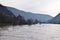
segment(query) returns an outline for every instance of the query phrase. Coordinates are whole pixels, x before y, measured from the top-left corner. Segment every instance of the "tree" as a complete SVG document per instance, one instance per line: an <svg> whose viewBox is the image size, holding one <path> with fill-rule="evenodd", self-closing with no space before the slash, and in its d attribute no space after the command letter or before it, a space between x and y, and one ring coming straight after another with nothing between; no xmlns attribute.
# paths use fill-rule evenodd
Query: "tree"
<svg viewBox="0 0 60 40"><path fill-rule="evenodd" d="M34 22L34 24L36 24L40 22L36 19Z"/></svg>
<svg viewBox="0 0 60 40"><path fill-rule="evenodd" d="M29 25L33 24L33 20L32 19L28 19L27 22L28 26Z"/></svg>
<svg viewBox="0 0 60 40"><path fill-rule="evenodd" d="M25 21L24 17L23 17L20 15L18 15L17 18L17 24L22 25L26 24L25 23Z"/></svg>

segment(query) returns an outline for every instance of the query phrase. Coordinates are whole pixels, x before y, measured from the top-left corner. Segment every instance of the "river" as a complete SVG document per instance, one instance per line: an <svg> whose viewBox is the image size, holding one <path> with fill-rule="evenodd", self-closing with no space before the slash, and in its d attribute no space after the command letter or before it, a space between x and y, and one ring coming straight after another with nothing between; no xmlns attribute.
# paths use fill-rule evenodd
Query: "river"
<svg viewBox="0 0 60 40"><path fill-rule="evenodd" d="M10 26L9 28L5 28L1 29L0 27L0 40L60 40L60 25L56 24L37 24L35 25L27 26L29 25L18 26Z"/></svg>

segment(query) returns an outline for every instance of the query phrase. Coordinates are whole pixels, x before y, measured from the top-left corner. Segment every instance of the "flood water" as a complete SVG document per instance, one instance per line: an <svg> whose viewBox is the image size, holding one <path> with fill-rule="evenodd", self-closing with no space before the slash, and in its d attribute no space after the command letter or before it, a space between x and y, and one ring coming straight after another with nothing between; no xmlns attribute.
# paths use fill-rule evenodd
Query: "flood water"
<svg viewBox="0 0 60 40"><path fill-rule="evenodd" d="M20 26L13 26L15 27L11 26L8 28L6 28L0 29L0 40L60 40L60 25L56 24L43 24L39 25L41 24L37 24L35 25L27 26L29 25Z"/></svg>

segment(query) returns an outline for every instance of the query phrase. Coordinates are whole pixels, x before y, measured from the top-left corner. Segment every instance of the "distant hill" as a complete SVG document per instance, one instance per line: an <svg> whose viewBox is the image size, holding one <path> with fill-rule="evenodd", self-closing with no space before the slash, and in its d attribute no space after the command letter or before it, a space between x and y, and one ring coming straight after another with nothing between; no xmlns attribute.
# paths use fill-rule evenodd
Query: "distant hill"
<svg viewBox="0 0 60 40"><path fill-rule="evenodd" d="M4 6L0 4L0 12L2 12L6 14L7 15L14 16L14 14Z"/></svg>
<svg viewBox="0 0 60 40"><path fill-rule="evenodd" d="M60 12L58 15L53 18L51 18L53 19L49 21L50 23L59 24L60 24Z"/></svg>
<svg viewBox="0 0 60 40"><path fill-rule="evenodd" d="M15 16L21 15L22 16L27 20L28 19L33 19L33 20L37 19L38 21L45 22L53 18L52 17L52 16L44 14L35 14L30 12L26 12L21 10L19 10L15 8L9 7L5 7L12 12Z"/></svg>
<svg viewBox="0 0 60 40"><path fill-rule="evenodd" d="M16 24L16 18L14 14L4 6L0 4L0 26L10 25L15 24Z"/></svg>
<svg viewBox="0 0 60 40"><path fill-rule="evenodd" d="M40 23L44 23L42 22L46 23L47 21L52 19L52 16L44 14L35 14L30 12L26 12L21 10L19 10L15 8L4 6L0 4L0 26L1 26L5 25L3 26L8 25L30 25Z"/></svg>

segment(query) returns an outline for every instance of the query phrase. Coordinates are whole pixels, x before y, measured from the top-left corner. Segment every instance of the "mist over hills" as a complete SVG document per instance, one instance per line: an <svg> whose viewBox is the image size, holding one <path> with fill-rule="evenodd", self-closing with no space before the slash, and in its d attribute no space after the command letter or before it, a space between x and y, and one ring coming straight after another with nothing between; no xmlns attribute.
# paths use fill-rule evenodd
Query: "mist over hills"
<svg viewBox="0 0 60 40"><path fill-rule="evenodd" d="M52 16L44 14L35 14L30 12L26 12L21 10L19 10L15 8L9 7L5 7L12 12L15 16L21 15L22 16L27 20L28 19L33 19L33 20L37 19L38 21L45 22L53 18L52 17Z"/></svg>
<svg viewBox="0 0 60 40"><path fill-rule="evenodd" d="M0 4L0 23L5 23L18 24L23 24L34 23L32 24L37 23L41 23L39 22L43 23L43 22L47 23L60 24L60 12L57 16L53 17L49 15L40 13L40 14L30 12L26 12L22 10L17 9L12 7L5 6Z"/></svg>
<svg viewBox="0 0 60 40"><path fill-rule="evenodd" d="M16 8L4 6L0 4L0 24L3 23L4 25L7 24L13 24L17 25L18 23L19 25L23 24L21 25L26 24L33 24L46 22L44 23L48 22L47 21L52 19L53 17L49 15L43 14L35 14L31 12L24 12L26 11L16 9Z"/></svg>

